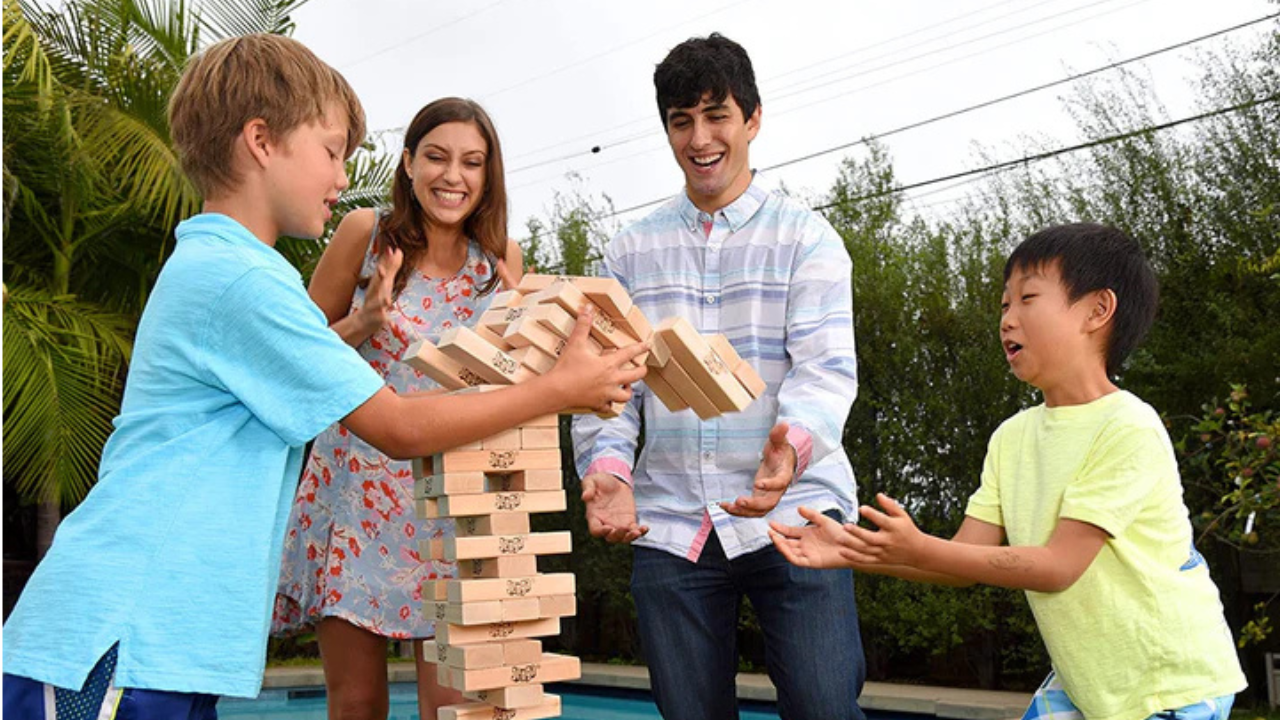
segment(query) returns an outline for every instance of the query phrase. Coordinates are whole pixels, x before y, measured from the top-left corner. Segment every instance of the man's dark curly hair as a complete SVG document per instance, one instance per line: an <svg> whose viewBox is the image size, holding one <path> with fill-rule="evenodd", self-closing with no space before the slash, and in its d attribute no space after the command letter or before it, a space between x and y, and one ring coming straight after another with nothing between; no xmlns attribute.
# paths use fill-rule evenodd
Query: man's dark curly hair
<svg viewBox="0 0 1280 720"><path fill-rule="evenodd" d="M715 32L705 38L691 38L673 48L655 70L654 79L658 109L664 130L667 126L667 110L674 108L690 108L698 105L705 95L709 95L712 102L721 103L731 94L747 119L761 103L750 59L746 51L737 43Z"/></svg>

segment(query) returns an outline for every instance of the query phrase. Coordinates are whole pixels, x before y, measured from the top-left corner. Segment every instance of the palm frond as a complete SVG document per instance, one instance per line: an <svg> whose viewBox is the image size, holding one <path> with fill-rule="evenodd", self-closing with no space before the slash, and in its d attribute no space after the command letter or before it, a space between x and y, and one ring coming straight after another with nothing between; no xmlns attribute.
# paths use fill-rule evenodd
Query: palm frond
<svg viewBox="0 0 1280 720"><path fill-rule="evenodd" d="M199 21L201 29L208 33L208 39L213 42L232 37L256 33L291 35L295 25L290 16L291 12L304 4L307 0L222 0L222 2L202 6Z"/></svg>
<svg viewBox="0 0 1280 720"><path fill-rule="evenodd" d="M97 461L119 403L122 371L131 353L131 320L67 296L55 296L46 291L16 286L9 289L3 333L4 461L9 468L5 478L15 478L15 488L26 500L75 502L82 498L96 478Z"/></svg>

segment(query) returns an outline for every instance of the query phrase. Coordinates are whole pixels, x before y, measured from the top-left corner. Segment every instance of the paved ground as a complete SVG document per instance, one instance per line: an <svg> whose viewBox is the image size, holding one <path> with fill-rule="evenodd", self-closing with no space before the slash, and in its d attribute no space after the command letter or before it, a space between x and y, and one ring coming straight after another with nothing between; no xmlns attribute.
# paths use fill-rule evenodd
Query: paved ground
<svg viewBox="0 0 1280 720"><path fill-rule="evenodd" d="M918 713L951 720L1004 720L1021 717L1031 696L1027 693L1001 692L885 683L867 682L861 697L862 706L868 709ZM647 690L649 686L648 673L645 667L583 663L581 685ZM273 668L267 669L264 687L274 688L323 686L322 670L315 666ZM756 674L739 674L738 679L738 696L744 700L776 701L775 690L767 676ZM414 678L413 663L389 663L389 670L391 682L412 682Z"/></svg>

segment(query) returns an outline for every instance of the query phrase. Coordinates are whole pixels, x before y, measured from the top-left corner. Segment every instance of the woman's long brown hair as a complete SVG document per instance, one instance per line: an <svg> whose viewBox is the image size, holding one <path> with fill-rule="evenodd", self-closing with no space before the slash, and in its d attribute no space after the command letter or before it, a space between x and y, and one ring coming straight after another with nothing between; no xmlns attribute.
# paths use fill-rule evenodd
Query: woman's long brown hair
<svg viewBox="0 0 1280 720"><path fill-rule="evenodd" d="M468 122L475 125L487 144L484 191L477 205L463 223L464 236L477 242L492 267L497 260L505 257L508 239L507 230L507 202L504 166L498 137L490 118L480 105L466 98L447 97L436 100L421 109L410 124L406 133L404 147L413 158L419 144L429 132L440 125L451 122ZM401 157L392 185L392 206L390 212L379 219L379 240L403 252L403 262L395 279L393 290L397 297L407 284L409 276L427 250L428 242L425 232L427 218L414 193L412 183ZM482 294L492 291L499 280L495 269L478 290Z"/></svg>

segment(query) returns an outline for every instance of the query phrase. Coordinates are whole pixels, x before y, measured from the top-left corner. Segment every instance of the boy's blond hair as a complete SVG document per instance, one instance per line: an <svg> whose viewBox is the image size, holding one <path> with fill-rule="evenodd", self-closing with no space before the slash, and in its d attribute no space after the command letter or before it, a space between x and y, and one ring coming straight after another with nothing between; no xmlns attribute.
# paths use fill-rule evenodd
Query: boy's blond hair
<svg viewBox="0 0 1280 720"><path fill-rule="evenodd" d="M252 34L219 41L189 61L169 102L168 113L171 134L185 172L205 197L233 188L237 178L231 160L234 140L248 121L261 117L277 141L302 124L323 118L332 103L337 103L347 116L348 133L346 151L348 157L365 136L365 120L362 105L345 79L298 41L278 35Z"/></svg>

